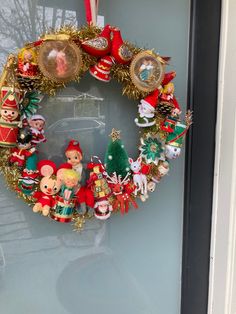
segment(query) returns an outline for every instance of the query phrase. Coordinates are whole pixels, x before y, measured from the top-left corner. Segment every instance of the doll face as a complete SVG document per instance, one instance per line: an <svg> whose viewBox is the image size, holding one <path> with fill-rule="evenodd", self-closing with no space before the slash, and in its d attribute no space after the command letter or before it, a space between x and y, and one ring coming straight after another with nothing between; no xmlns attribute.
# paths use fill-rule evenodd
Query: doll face
<svg viewBox="0 0 236 314"><path fill-rule="evenodd" d="M31 142L23 144L22 143L18 143L17 145L19 149L29 149L31 146Z"/></svg>
<svg viewBox="0 0 236 314"><path fill-rule="evenodd" d="M166 89L166 93L169 94L173 94L174 92L174 84L172 83L168 83L165 88Z"/></svg>
<svg viewBox="0 0 236 314"><path fill-rule="evenodd" d="M108 209L108 204L100 204L98 207L99 211L102 213L106 213L106 212Z"/></svg>
<svg viewBox="0 0 236 314"><path fill-rule="evenodd" d="M61 185L59 181L50 177L45 177L41 180L40 184L40 188L43 193L47 195L53 195L57 194L60 189Z"/></svg>
<svg viewBox="0 0 236 314"><path fill-rule="evenodd" d="M66 187L71 188L75 187L77 185L78 181L78 180L70 178L64 178L64 185L65 183Z"/></svg>
<svg viewBox="0 0 236 314"><path fill-rule="evenodd" d="M1 115L4 120L9 121L13 121L17 119L15 118L17 118L19 114L18 110L6 109L1 109Z"/></svg>
<svg viewBox="0 0 236 314"><path fill-rule="evenodd" d="M65 154L67 158L67 162L73 166L75 166L79 164L82 159L82 158L81 154L78 151L74 150L69 150L71 151L67 151Z"/></svg>
<svg viewBox="0 0 236 314"><path fill-rule="evenodd" d="M25 50L24 56L24 60L30 62L31 61L33 57L32 58L32 54L28 49L26 52Z"/></svg>
<svg viewBox="0 0 236 314"><path fill-rule="evenodd" d="M29 120L29 124L31 127L36 129L40 131L44 128L45 122L46 121L40 120Z"/></svg>
<svg viewBox="0 0 236 314"><path fill-rule="evenodd" d="M139 106L139 113L146 114L154 113L155 109L152 107L145 104L142 104L142 102Z"/></svg>
<svg viewBox="0 0 236 314"><path fill-rule="evenodd" d="M177 159L175 158L179 157L181 150L181 148L169 145L166 145L166 157L169 159Z"/></svg>

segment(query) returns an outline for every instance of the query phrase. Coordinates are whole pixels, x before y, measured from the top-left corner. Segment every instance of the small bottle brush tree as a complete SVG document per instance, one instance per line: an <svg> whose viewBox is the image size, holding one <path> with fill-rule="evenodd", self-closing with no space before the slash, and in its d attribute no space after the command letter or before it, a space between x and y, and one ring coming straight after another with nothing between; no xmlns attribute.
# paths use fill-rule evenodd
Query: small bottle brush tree
<svg viewBox="0 0 236 314"><path fill-rule="evenodd" d="M114 129L112 129L112 133L110 134L111 138L111 140L109 144L108 145L105 157L105 165L108 175L112 176L112 175L115 171L118 177L119 174L123 178L126 176L130 169L129 163L128 160L128 156L124 148L124 146L121 140L120 139L120 131L118 131Z"/></svg>

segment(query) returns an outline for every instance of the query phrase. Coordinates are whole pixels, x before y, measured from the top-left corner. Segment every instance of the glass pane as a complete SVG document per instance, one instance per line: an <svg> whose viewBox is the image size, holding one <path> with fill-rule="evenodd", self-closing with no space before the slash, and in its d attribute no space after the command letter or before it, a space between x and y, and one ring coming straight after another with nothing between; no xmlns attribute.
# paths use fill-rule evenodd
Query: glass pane
<svg viewBox="0 0 236 314"><path fill-rule="evenodd" d="M31 209L6 189L2 179L0 183L0 264L1 284L0 301L3 314L27 313L42 314L94 313L180 314L183 201L184 152L179 159L171 162L170 175L162 180L156 191L151 195L146 203L139 202L139 209L130 211L125 217L115 215L107 222L89 221L82 233L75 233L70 225L61 224L32 213ZM47 120L46 136L47 142L41 145L40 158L50 158L57 163L65 161L64 150L70 138L79 137L84 154L83 163L88 162L91 155L98 155L103 159L112 127L122 130L122 138L129 156L136 158L138 153L138 129L133 122L137 113L137 101L131 101L121 94L121 86L113 80L108 84L97 81L87 73L80 84L72 83L53 98L45 96L39 113L45 116ZM141 47L153 48L162 55L173 57L167 70L176 70L177 76L175 80L176 94L180 103L185 111L187 82L189 11L189 0L127 1L103 0L100 4L99 14L105 15L105 22L121 27L123 37ZM76 23L80 25L85 22L83 3L75 0L59 1L44 0L38 1L9 0L7 3L1 0L0 19L0 36L1 40L0 53L1 63L5 63L7 54L23 46L25 42L34 40L49 27L56 27L65 23Z"/></svg>

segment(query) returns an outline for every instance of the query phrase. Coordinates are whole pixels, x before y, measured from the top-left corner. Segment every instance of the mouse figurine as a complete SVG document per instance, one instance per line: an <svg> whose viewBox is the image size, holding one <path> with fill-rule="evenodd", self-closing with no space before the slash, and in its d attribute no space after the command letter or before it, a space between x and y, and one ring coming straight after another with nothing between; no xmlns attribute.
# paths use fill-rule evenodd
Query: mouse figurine
<svg viewBox="0 0 236 314"><path fill-rule="evenodd" d="M57 170L56 166L52 161L48 160L43 160L38 163L37 167L41 176L43 177L40 182L40 190L42 191L38 191L33 194L33 197L37 200L33 208L34 213L35 212L42 212L43 215L46 216L49 214L50 210L54 205L55 204L55 200L54 196L60 191L61 185L61 181L57 179L56 174L56 170Z"/></svg>

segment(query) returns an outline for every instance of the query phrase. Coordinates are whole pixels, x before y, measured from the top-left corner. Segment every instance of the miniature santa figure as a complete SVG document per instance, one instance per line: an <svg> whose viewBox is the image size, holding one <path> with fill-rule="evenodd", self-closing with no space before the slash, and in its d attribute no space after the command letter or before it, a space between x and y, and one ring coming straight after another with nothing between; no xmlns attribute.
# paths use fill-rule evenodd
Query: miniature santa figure
<svg viewBox="0 0 236 314"><path fill-rule="evenodd" d="M67 162L72 165L72 169L76 171L79 175L80 179L78 180L81 181L83 166L81 162L83 155L80 146L79 142L75 140L71 140L68 145L65 151L66 159L67 157Z"/></svg>
<svg viewBox="0 0 236 314"><path fill-rule="evenodd" d="M135 119L135 122L137 126L142 127L149 127L155 124L155 110L158 103L158 98L159 92L157 88L156 90L149 94L146 98L142 99L139 105L138 104L139 110L138 108L139 116L139 117Z"/></svg>
<svg viewBox="0 0 236 314"><path fill-rule="evenodd" d="M101 162L95 163L91 161L87 166L88 169L91 170L90 175L90 177L87 182L87 188L91 190L93 194L95 202L94 209L94 215L97 219L104 220L108 219L110 216L113 209L112 205L109 201L109 197L111 196L111 190L104 174L105 170L104 166Z"/></svg>
<svg viewBox="0 0 236 314"><path fill-rule="evenodd" d="M97 219L101 220L105 220L109 218L111 215L112 210L113 210L112 206L108 200L108 199L105 198L97 201L94 206L94 215Z"/></svg>
<svg viewBox="0 0 236 314"><path fill-rule="evenodd" d="M44 133L45 119L42 115L36 114L34 116L33 114L29 120L28 118L29 127L30 125L32 136L33 134L32 144L36 146L38 144L44 142L46 142L46 137L45 139Z"/></svg>

